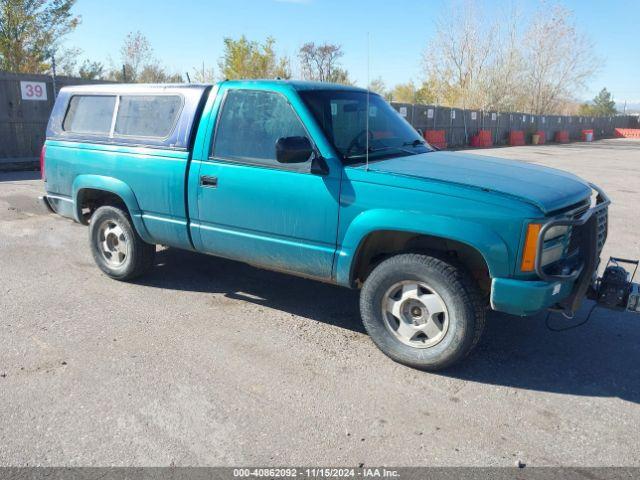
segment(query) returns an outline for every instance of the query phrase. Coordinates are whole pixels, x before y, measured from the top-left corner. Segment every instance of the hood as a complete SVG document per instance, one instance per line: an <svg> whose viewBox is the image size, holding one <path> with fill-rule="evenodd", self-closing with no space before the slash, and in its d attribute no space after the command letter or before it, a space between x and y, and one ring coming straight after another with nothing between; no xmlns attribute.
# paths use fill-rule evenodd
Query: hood
<svg viewBox="0 0 640 480"><path fill-rule="evenodd" d="M453 183L495 192L514 197L532 204L547 213L578 203L591 195L592 189L585 181L570 173L546 167L524 162L458 152L447 152L438 151L416 155L376 161L369 164L369 171L442 182Z"/></svg>

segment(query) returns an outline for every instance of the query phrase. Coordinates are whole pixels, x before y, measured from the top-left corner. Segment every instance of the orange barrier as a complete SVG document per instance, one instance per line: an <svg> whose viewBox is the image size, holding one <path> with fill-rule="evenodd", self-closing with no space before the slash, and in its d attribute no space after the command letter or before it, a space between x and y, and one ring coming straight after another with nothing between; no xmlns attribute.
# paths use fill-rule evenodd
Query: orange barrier
<svg viewBox="0 0 640 480"><path fill-rule="evenodd" d="M568 143L569 141L569 132L567 131L561 130L563 131L557 131L555 134L555 142L560 143Z"/></svg>
<svg viewBox="0 0 640 480"><path fill-rule="evenodd" d="M445 134L445 130L424 130L424 139L431 145L439 149L447 149L447 144Z"/></svg>
<svg viewBox="0 0 640 480"><path fill-rule="evenodd" d="M594 131L591 129L586 129L581 131L581 137L582 141L592 141L594 138ZM589 134L590 136L590 140L588 140Z"/></svg>
<svg viewBox="0 0 640 480"><path fill-rule="evenodd" d="M539 140L538 144L540 145L545 144L546 140L546 135L544 131L538 131L534 133L539 136Z"/></svg>
<svg viewBox="0 0 640 480"><path fill-rule="evenodd" d="M470 143L472 147L478 147L482 148L491 147L493 144L492 138L491 131L487 130L480 130L477 135L472 136Z"/></svg>
<svg viewBox="0 0 640 480"><path fill-rule="evenodd" d="M510 132L509 137L509 144L512 146L521 146L525 145L524 132L520 130L514 130Z"/></svg>
<svg viewBox="0 0 640 480"><path fill-rule="evenodd" d="M619 128L615 128L614 133L616 138L640 138L640 129Z"/></svg>

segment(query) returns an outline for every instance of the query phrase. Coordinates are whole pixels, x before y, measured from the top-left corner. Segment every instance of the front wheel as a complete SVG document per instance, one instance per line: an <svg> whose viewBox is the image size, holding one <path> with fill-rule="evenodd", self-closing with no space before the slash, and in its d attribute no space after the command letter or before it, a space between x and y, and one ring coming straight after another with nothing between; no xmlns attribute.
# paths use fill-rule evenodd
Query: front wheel
<svg viewBox="0 0 640 480"><path fill-rule="evenodd" d="M387 356L405 365L426 370L439 370L450 366L464 358L478 342L484 327L486 312L476 285L468 273L462 268L435 257L416 254L402 254L390 258L379 264L366 280L361 291L360 304L363 323L372 340Z"/></svg>
<svg viewBox="0 0 640 480"><path fill-rule="evenodd" d="M104 206L97 209L91 218L89 232L90 246L95 262L102 271L110 277L117 280L126 281L139 276L148 270L153 264L156 247L143 241L134 228L128 214L119 208L108 206Z"/></svg>

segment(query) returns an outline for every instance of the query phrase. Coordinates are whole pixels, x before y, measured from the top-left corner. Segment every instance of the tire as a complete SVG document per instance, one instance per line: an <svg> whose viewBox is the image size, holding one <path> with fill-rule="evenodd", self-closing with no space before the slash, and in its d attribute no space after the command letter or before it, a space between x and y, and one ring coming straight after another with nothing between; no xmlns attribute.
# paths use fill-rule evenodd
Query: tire
<svg viewBox="0 0 640 480"><path fill-rule="evenodd" d="M360 308L364 326L374 343L390 358L405 365L423 370L434 371L449 367L466 357L478 342L484 328L486 313L479 290L472 278L465 269L435 257L417 254L400 254L381 262L366 279L360 294Z"/></svg>
<svg viewBox="0 0 640 480"><path fill-rule="evenodd" d="M91 218L89 230L90 247L94 259L97 265L105 274L114 279L122 281L126 281L136 278L150 269L154 261L156 246L147 243L142 240L133 226L128 213L116 207L110 206L102 206L95 211Z"/></svg>

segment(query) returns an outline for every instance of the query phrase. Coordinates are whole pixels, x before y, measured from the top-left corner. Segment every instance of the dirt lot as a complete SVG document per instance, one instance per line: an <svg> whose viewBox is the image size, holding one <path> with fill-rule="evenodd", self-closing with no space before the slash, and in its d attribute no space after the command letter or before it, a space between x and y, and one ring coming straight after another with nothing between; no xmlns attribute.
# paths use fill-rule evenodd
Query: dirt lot
<svg viewBox="0 0 640 480"><path fill-rule="evenodd" d="M35 201L43 186L32 174L16 173L0 176L0 465L360 465L512 465L518 459L529 465L640 465L640 316L597 310L586 326L560 334L546 329L543 316L523 319L492 313L480 346L464 364L443 374L422 373L393 363L374 347L360 325L356 292L260 270L237 263L174 250L161 251L154 271L135 285L108 280L94 265L87 246L87 228L46 213ZM494 149L474 153L510 157L566 169L602 186L612 196L610 239L605 253L640 258L640 142L614 140L585 144Z"/></svg>

